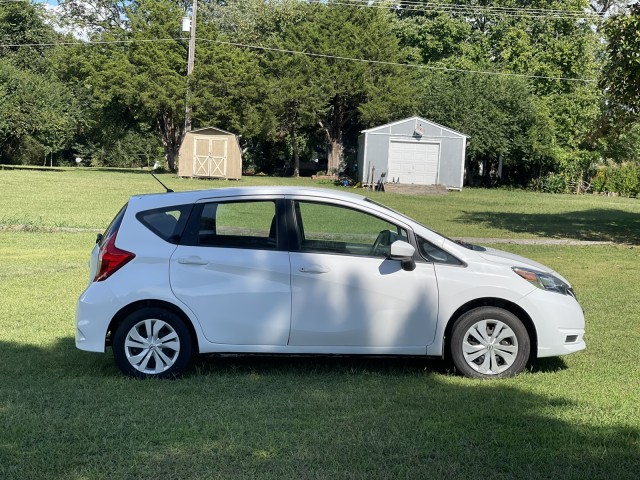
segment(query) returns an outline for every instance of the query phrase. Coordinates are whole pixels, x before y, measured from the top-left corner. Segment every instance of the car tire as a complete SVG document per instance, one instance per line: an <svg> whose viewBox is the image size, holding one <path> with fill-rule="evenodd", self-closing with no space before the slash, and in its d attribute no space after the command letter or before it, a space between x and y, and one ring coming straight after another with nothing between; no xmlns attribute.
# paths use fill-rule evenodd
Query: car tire
<svg viewBox="0 0 640 480"><path fill-rule="evenodd" d="M530 338L526 328L520 319L509 311L495 307L480 307L465 313L455 321L452 332L450 344L450 350L451 358L457 370L466 377L485 379L502 378L516 375L524 370L529 359L531 348Z"/></svg>
<svg viewBox="0 0 640 480"><path fill-rule="evenodd" d="M190 333L182 319L172 312L159 308L146 308L134 312L126 317L118 327L113 338L113 352L116 363L123 373L129 376L141 378L173 378L184 372L189 365L193 355L193 343Z"/></svg>

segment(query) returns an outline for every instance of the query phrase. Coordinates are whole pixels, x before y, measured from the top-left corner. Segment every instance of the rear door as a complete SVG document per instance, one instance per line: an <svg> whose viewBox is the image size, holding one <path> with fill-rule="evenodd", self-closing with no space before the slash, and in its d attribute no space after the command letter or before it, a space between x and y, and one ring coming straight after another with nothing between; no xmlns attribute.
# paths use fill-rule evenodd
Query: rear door
<svg viewBox="0 0 640 480"><path fill-rule="evenodd" d="M287 345L290 327L291 297L289 255L287 251L285 218L281 213L283 201L281 197L266 196L262 197L242 197L213 201L202 201L195 206L181 243L172 255L170 268L171 286L174 294L192 310L199 320L206 338L213 343L236 345Z"/></svg>

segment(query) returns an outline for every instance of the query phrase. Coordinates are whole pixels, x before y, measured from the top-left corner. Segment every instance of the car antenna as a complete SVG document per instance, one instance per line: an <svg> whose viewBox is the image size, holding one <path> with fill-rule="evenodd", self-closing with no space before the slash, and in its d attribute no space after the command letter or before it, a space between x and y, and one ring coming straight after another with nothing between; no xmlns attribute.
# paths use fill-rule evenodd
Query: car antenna
<svg viewBox="0 0 640 480"><path fill-rule="evenodd" d="M165 188L167 194L168 193L172 193L175 191L169 188L153 174L153 171L150 171L151 176L157 181Z"/></svg>

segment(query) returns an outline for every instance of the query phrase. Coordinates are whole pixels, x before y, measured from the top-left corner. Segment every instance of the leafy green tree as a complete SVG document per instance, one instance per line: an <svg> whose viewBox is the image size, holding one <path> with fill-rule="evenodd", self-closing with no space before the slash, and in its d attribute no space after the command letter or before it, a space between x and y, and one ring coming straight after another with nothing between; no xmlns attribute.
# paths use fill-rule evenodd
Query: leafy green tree
<svg viewBox="0 0 640 480"><path fill-rule="evenodd" d="M267 50L260 55L265 84L265 118L271 120L271 135L277 138L288 138L291 155L287 155L285 163L285 171L291 170L289 158L293 159L292 171L294 176L299 176L300 168L300 143L306 143L325 111L327 98L330 93L329 88L317 74L317 59L300 54L286 53L285 51L298 51L305 35L309 33L305 23L302 29L300 23L306 21L309 11L315 8L299 3L294 5L285 4L276 8L283 10L279 15L272 11L256 21L260 32L272 31L276 39L268 42L279 51Z"/></svg>
<svg viewBox="0 0 640 480"><path fill-rule="evenodd" d="M297 177L300 171L299 137L302 133L311 131L325 109L325 101L327 94L327 89L319 79L315 78L313 60L307 57L276 54L268 57L269 61L265 62L269 84L265 103L274 115L276 135L287 136L290 140L293 159L293 175Z"/></svg>
<svg viewBox="0 0 640 480"><path fill-rule="evenodd" d="M2 161L11 163L19 161L30 162L42 161L45 156L60 152L70 144L79 118L78 104L68 88L55 78L52 58L55 48L51 45L61 37L46 22L44 9L27 2L0 3L0 154Z"/></svg>
<svg viewBox="0 0 640 480"><path fill-rule="evenodd" d="M631 117L636 119L640 118L640 34L640 4L636 3L626 12L611 17L607 22L604 30L608 41L606 49L607 53L607 59L603 71L603 84L610 100L618 105L621 111Z"/></svg>
<svg viewBox="0 0 640 480"><path fill-rule="evenodd" d="M337 172L342 166L346 136L355 140L359 131L368 126L412 113L415 95L412 89L408 70L384 63L403 62L404 54L392 30L390 14L380 9L360 9L329 3L315 3L309 6L304 19L295 26L295 43L299 50L327 56L314 59L308 81L324 88L324 115L320 116L317 124L327 141L329 153L329 171ZM365 59L380 63L372 63L342 60L338 57ZM293 33L288 33L282 37L287 40Z"/></svg>
<svg viewBox="0 0 640 480"><path fill-rule="evenodd" d="M137 123L152 125L163 145L168 168L174 171L180 146L183 139L187 88L186 73L187 41L181 34L181 19L184 14L184 1L139 0L130 2L97 2L109 14L102 20L98 14L95 21L100 28L94 33L92 40L106 43L99 48L88 46L85 50L89 64L81 67L86 76L85 82L98 108L107 111L120 111L124 119L133 118ZM79 18L84 18L86 11L79 11Z"/></svg>
<svg viewBox="0 0 640 480"><path fill-rule="evenodd" d="M272 49L258 53L268 86L264 104L268 107L263 116L266 123L273 123L270 134L277 138L288 138L291 143L295 166L298 147L297 142L302 138L312 141L320 134L321 142L328 145L330 171L338 171L344 159L345 146L353 145L360 130L374 124L412 113L415 94L411 88L409 71L391 65L373 64L342 59L337 57L368 59L383 62L403 62L404 56L392 29L392 16L385 10L347 7L337 2L312 2L307 4L296 1L266 2L259 0L242 0L217 7L216 21L224 35L236 42ZM292 52L303 52L320 56L305 56Z"/></svg>
<svg viewBox="0 0 640 480"><path fill-rule="evenodd" d="M485 75L430 73L424 77L421 101L422 115L439 123L445 124L468 135L470 140L467 150L467 180L471 182L479 175L479 166L482 170L482 182L489 185L500 169L504 167L503 176L520 183L526 183L529 178L547 165L553 157L555 140L551 123L541 111L544 107L530 92L530 87L526 81L520 78Z"/></svg>
<svg viewBox="0 0 640 480"><path fill-rule="evenodd" d="M46 155L58 152L67 146L73 137L79 113L77 106L69 89L64 85L52 78L18 68L3 59L0 63L0 153L3 162L13 163L27 145L35 146ZM36 159L26 159L32 162Z"/></svg>
<svg viewBox="0 0 640 480"><path fill-rule="evenodd" d="M58 34L45 21L44 9L40 6L25 2L8 2L0 3L0 58L10 61L21 69L25 69L40 73L44 73L48 71L51 65L47 56L52 50L51 44L57 40Z"/></svg>
<svg viewBox="0 0 640 480"><path fill-rule="evenodd" d="M471 3L455 4L455 9L443 12L409 3L397 12L396 32L403 45L411 48L413 61L434 69L483 71L489 73L455 73L426 75L428 83L420 110L424 116L458 128L471 136L468 152L468 172L473 172L481 164L485 175L503 165L507 180L526 184L531 177L565 167L571 158L585 158L580 152L591 147L589 138L598 114L600 98L595 80L598 67L598 37L589 16L584 14L586 0L540 0L526 1L498 0L486 6ZM552 13L533 15L526 10L533 8L572 11L575 15ZM509 8L510 12L500 11L498 7Z"/></svg>

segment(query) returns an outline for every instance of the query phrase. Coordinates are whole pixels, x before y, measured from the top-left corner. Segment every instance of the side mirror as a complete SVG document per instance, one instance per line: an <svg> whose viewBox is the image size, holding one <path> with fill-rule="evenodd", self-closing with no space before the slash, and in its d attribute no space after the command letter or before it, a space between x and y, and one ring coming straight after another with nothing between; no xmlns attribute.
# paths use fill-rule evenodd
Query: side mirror
<svg viewBox="0 0 640 480"><path fill-rule="evenodd" d="M408 243L402 240L397 240L391 244L390 249L390 253L389 258L393 260L397 260L401 261L402 268L407 271L412 271L416 268L415 259L414 261L415 248Z"/></svg>
<svg viewBox="0 0 640 480"><path fill-rule="evenodd" d="M103 234L99 233L98 233L96 237L96 244L99 244L101 242L103 238Z"/></svg>

